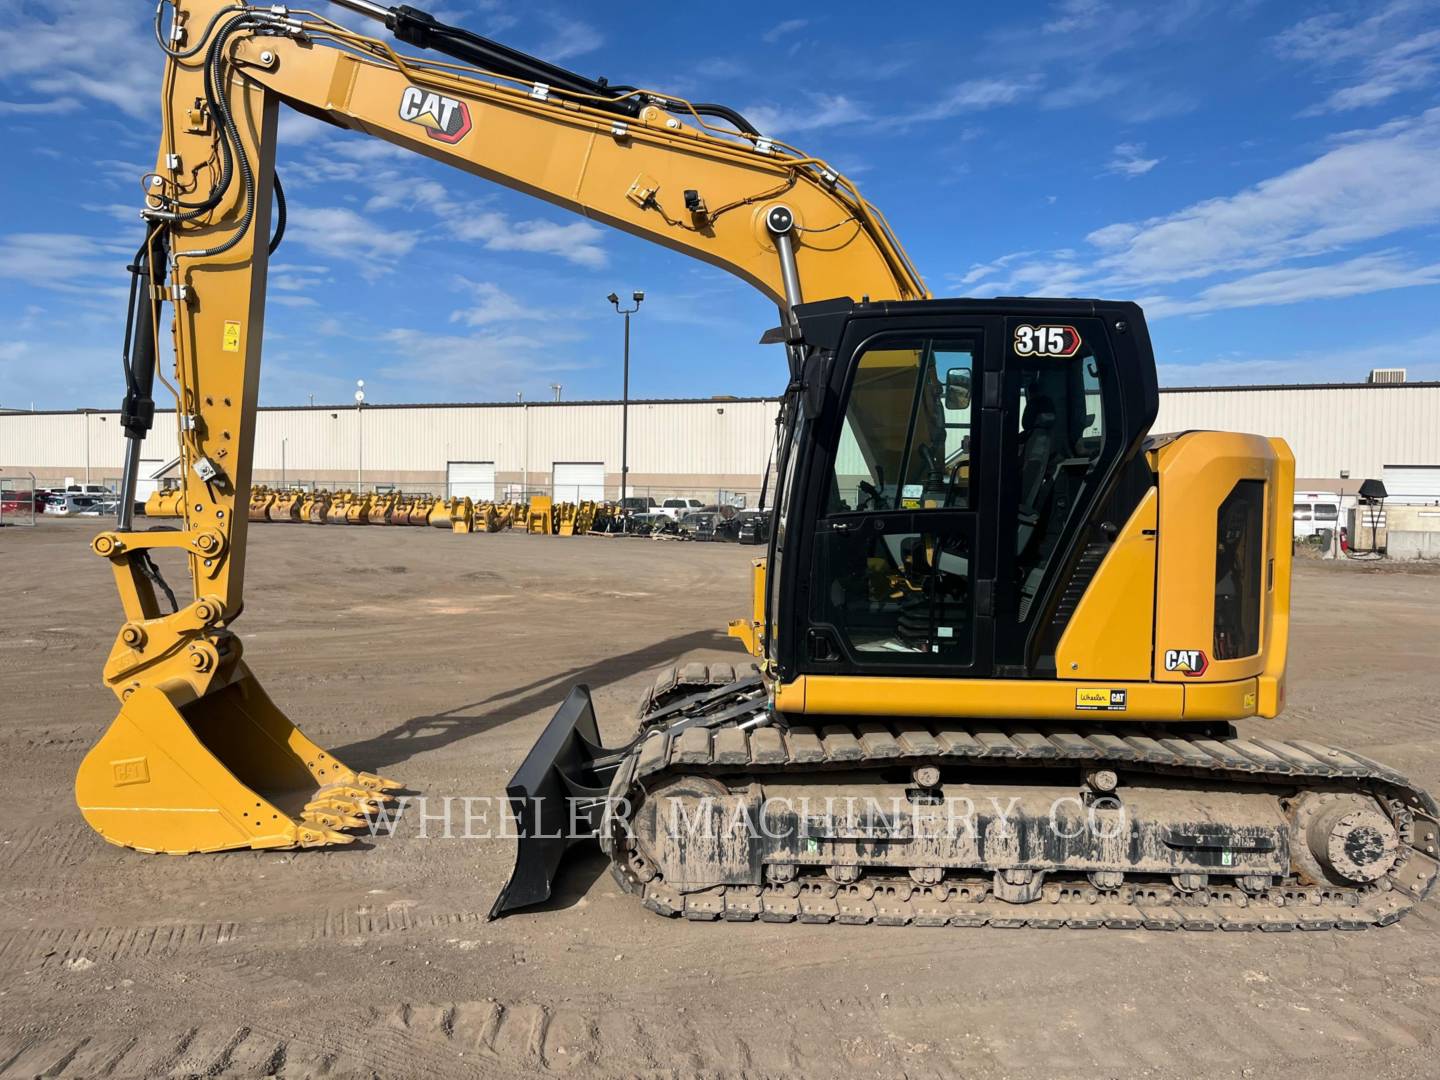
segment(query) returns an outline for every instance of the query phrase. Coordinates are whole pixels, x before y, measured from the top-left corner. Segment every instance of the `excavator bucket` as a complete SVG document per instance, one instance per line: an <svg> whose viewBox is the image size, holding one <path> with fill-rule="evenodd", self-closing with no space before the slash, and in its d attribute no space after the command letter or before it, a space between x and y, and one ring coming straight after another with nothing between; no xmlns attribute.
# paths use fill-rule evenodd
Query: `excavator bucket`
<svg viewBox="0 0 1440 1080"><path fill-rule="evenodd" d="M82 762L76 781L76 801L87 822L109 842L143 851L176 854L246 848L311 847L353 843L351 830L366 827L368 815L394 798L388 794L400 785L383 777L351 770L305 736L270 699L241 661L232 680L197 699L189 683L179 679L137 688L123 702L119 715Z"/></svg>
<svg viewBox="0 0 1440 1080"><path fill-rule="evenodd" d="M538 496L530 500L525 517L526 529L527 533L550 535L553 531L553 505L550 497Z"/></svg>
<svg viewBox="0 0 1440 1080"><path fill-rule="evenodd" d="M452 503L451 512L451 527L453 532L467 534L475 531L475 510L473 502L469 496L455 498Z"/></svg>

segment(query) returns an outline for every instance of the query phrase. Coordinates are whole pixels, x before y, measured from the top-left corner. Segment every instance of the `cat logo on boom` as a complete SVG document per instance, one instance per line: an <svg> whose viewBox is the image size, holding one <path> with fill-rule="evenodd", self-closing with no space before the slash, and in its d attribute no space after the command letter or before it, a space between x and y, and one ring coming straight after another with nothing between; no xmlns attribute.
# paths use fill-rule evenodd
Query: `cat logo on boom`
<svg viewBox="0 0 1440 1080"><path fill-rule="evenodd" d="M1205 652L1201 650L1171 650L1164 652L1164 666L1167 671L1178 672L1187 677L1197 677L1201 675L1207 670L1209 662Z"/></svg>
<svg viewBox="0 0 1440 1080"><path fill-rule="evenodd" d="M403 93L399 108L399 115L402 119L423 126L431 138L449 144L456 144L468 134L472 127L472 121L468 107L464 101L410 85Z"/></svg>

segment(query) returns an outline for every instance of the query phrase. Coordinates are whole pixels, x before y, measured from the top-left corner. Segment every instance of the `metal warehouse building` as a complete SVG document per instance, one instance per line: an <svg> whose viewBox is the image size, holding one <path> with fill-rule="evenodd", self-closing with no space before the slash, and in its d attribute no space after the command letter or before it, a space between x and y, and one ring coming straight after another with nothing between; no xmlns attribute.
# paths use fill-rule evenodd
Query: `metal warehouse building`
<svg viewBox="0 0 1440 1080"><path fill-rule="evenodd" d="M373 486L490 498L553 490L559 498L612 497L618 493L621 458L621 405L617 402L547 402L437 405L385 405L266 408L258 414L254 482L340 487ZM1176 388L1162 391L1157 432L1210 428L1282 436L1295 451L1300 488L1353 491L1367 476L1384 478L1393 496L1440 500L1440 382ZM774 438L775 399L728 399L630 402L628 460L631 490L656 496L691 495L707 500L744 494L753 506ZM0 414L0 478L15 483L33 473L42 486L83 479L113 483L121 473L122 439L115 410ZM146 449L142 478L159 474L175 455L173 414L160 414Z"/></svg>

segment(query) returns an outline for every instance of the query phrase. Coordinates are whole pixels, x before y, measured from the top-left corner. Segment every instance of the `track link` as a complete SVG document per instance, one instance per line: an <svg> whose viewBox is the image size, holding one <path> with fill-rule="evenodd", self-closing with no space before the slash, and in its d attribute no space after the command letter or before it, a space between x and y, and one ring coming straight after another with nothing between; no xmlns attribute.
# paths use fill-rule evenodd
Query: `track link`
<svg viewBox="0 0 1440 1080"><path fill-rule="evenodd" d="M658 914L705 920L993 927L1227 930L1358 929L1394 923L1432 892L1440 866L1440 815L1432 798L1393 770L1345 749L1298 740L1199 736L1168 728L1058 728L947 719L885 721L838 718L819 727L769 716L751 681L714 686L736 674L728 665L711 674L698 664L662 673L642 706L642 735L620 764L610 789L610 807L629 808L630 818L607 812L600 837L618 883ZM1030 903L1010 903L995 896L992 875L950 871L939 884L919 885L902 870L866 874L852 883L839 883L807 866L791 882L685 890L670 886L635 841L629 823L648 792L679 777L756 782L834 771L931 763L952 769L957 764L1121 769L1127 777L1180 777L1233 785L1273 785L1301 792L1342 790L1373 796L1389 816L1400 839L1398 858L1386 874L1365 886L1317 885L1294 874L1263 891L1246 892L1233 878L1211 888L1183 890L1163 881L1127 880L1114 889L1096 888L1082 875L1071 881L1052 876Z"/></svg>

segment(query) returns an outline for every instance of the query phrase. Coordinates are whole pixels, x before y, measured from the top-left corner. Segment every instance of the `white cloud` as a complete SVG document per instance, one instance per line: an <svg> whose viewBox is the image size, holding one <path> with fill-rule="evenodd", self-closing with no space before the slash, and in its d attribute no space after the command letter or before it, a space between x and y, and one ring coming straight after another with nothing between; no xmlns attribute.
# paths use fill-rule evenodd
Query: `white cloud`
<svg viewBox="0 0 1440 1080"><path fill-rule="evenodd" d="M1416 358L1440 355L1440 330L1396 340L1382 341L1351 348L1330 348L1276 356L1225 356L1199 363L1159 363L1158 370L1161 386L1206 385L1228 385L1259 382L1314 382L1321 379L1344 381L1360 380L1372 368L1396 366L1409 368L1411 378L1430 378L1440 372L1440 366L1431 361L1416 362Z"/></svg>
<svg viewBox="0 0 1440 1080"><path fill-rule="evenodd" d="M1138 177L1149 172L1159 164L1162 159L1144 157L1144 144L1130 143L1122 143L1115 146L1112 156L1106 167L1106 171L1130 178Z"/></svg>
<svg viewBox="0 0 1440 1080"><path fill-rule="evenodd" d="M1108 5L1101 0L1063 0L1055 6L1053 15L1043 23L1042 29L1045 34L1072 33L1093 29L1108 10Z"/></svg>
<svg viewBox="0 0 1440 1080"><path fill-rule="evenodd" d="M73 112L81 107L80 100L70 96L64 96L43 101L31 102L0 101L0 116L11 115L25 116L32 115L49 115Z"/></svg>
<svg viewBox="0 0 1440 1080"><path fill-rule="evenodd" d="M1039 102L1044 108L1055 109L1073 108L1094 104L1119 94L1126 88L1127 82L1114 74L1103 74L1091 69L1069 83L1045 93Z"/></svg>
<svg viewBox="0 0 1440 1080"><path fill-rule="evenodd" d="M540 312L526 306L494 283L471 281L462 277L457 282L461 288L471 293L474 299L474 305L451 312L450 321L475 326L540 317Z"/></svg>
<svg viewBox="0 0 1440 1080"><path fill-rule="evenodd" d="M541 219L513 221L505 214L497 211L482 211L474 213L453 213L447 220L451 235L456 239L483 243L487 249L557 255L577 265L594 269L602 268L608 260L600 244L605 232L590 222L579 221L563 224Z"/></svg>
<svg viewBox="0 0 1440 1080"><path fill-rule="evenodd" d="M988 78L965 81L942 93L939 98L926 105L912 111L902 117L902 122L927 122L947 119L959 115L1012 104L1032 95L1038 90L1042 80L1037 75L1021 78Z"/></svg>
<svg viewBox="0 0 1440 1080"><path fill-rule="evenodd" d="M762 41L768 44L774 44L787 37L805 28L810 24L810 20L805 18L792 18L781 21L762 34Z"/></svg>
<svg viewBox="0 0 1440 1080"><path fill-rule="evenodd" d="M1276 37L1275 46L1283 57L1312 63L1327 73L1337 72L1347 83L1307 110L1309 114L1348 111L1378 105L1405 91L1420 88L1431 82L1440 66L1440 29L1437 25L1437 5L1431 0L1395 0L1361 18L1332 12L1309 16Z"/></svg>
<svg viewBox="0 0 1440 1080"><path fill-rule="evenodd" d="M381 348L393 357L378 370L381 377L403 380L412 401L417 392L447 399L492 400L512 399L516 391L524 391L527 397L542 397L555 375L591 366L572 357L579 340L573 332L562 327L545 325L527 333L489 332L471 335L440 334L410 329L392 330L381 335Z"/></svg>
<svg viewBox="0 0 1440 1080"><path fill-rule="evenodd" d="M1317 255L1440 220L1440 107L1415 118L1359 135L1305 164L1230 197L1207 200L1173 214L1134 223L1121 223L1093 231L1088 238L1103 254L1101 265L1123 281L1171 281L1225 271L1260 269L1286 259Z"/></svg>
<svg viewBox="0 0 1440 1080"><path fill-rule="evenodd" d="M776 136L843 126L869 119L864 107L845 96L817 93L809 95L809 107L791 106L752 105L740 110L763 134Z"/></svg>
<svg viewBox="0 0 1440 1080"><path fill-rule="evenodd" d="M549 15L544 18L550 28L550 36L537 51L540 56L553 63L560 63L598 49L604 42L604 35L595 27L578 19L556 15Z"/></svg>
<svg viewBox="0 0 1440 1080"><path fill-rule="evenodd" d="M1142 302L1147 312L1156 317L1171 315L1204 313L1216 310L1280 305L1319 299L1335 299L1393 289L1440 284L1440 263L1416 266L1395 251L1357 257L1332 264L1277 269L1244 276L1203 289L1192 298L1183 300L1155 296Z"/></svg>
<svg viewBox="0 0 1440 1080"><path fill-rule="evenodd" d="M372 213L399 207L410 208L420 207L433 209L444 205L450 199L447 189L436 180L410 180L390 185L367 200L365 210Z"/></svg>
<svg viewBox="0 0 1440 1080"><path fill-rule="evenodd" d="M1358 246L1440 222L1440 108L1421 115L1351 134L1314 160L1232 195L1201 201L1174 213L1135 222L1119 222L1091 231L1086 249L1014 253L975 267L953 279L958 287L975 294L1128 295L1153 290L1142 302L1158 317L1358 295L1392 289L1436 284L1440 267L1399 250L1345 252ZM1186 295L1175 290L1177 283L1205 282Z"/></svg>
<svg viewBox="0 0 1440 1080"><path fill-rule="evenodd" d="M315 287L331 283L333 279L328 266L286 263L275 263L270 266L268 274L268 288L273 291L297 293L307 292Z"/></svg>
<svg viewBox="0 0 1440 1080"><path fill-rule="evenodd" d="M321 255L357 265L361 276L371 280L392 270L395 262L414 249L418 238L412 233L387 230L353 210L345 207L320 207L297 210L291 214L286 239Z"/></svg>
<svg viewBox="0 0 1440 1080"><path fill-rule="evenodd" d="M280 147L295 147L311 143L341 129L333 125L287 107L281 107L278 119L277 142Z"/></svg>
<svg viewBox="0 0 1440 1080"><path fill-rule="evenodd" d="M0 277L22 281L27 286L36 286L89 297L110 298L128 296L128 276L124 268L139 245L139 240L132 246L113 243L84 234L40 233L18 233L0 237Z"/></svg>
<svg viewBox="0 0 1440 1080"><path fill-rule="evenodd" d="M0 36L0 74L38 96L53 112L64 112L79 97L102 100L134 118L151 117L157 113L162 60L153 42L148 14L133 5L93 0L48 0L43 4L18 3L12 0L4 4L5 31Z"/></svg>

